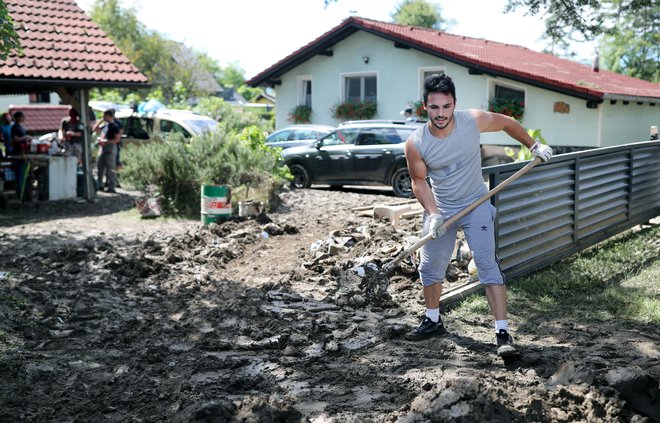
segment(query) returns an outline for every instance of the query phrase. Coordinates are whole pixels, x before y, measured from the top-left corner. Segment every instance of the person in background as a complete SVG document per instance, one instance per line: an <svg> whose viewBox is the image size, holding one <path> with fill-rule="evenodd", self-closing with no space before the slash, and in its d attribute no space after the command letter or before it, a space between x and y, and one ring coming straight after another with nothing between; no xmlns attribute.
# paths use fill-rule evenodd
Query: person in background
<svg viewBox="0 0 660 423"><path fill-rule="evenodd" d="M9 157L12 153L12 143L11 128L13 124L12 118L9 113L6 112L2 114L0 121L0 127L2 138L3 143L5 148L5 154Z"/></svg>
<svg viewBox="0 0 660 423"><path fill-rule="evenodd" d="M82 165L82 155L83 151L82 144L84 141L84 135L85 127L81 120L78 117L77 111L72 107L69 111L69 116L62 119L57 136L59 142L64 145L65 155L74 155L78 160L78 165Z"/></svg>
<svg viewBox="0 0 660 423"><path fill-rule="evenodd" d="M414 123L417 121L415 117L413 116L413 112L412 108L407 108L400 113L404 116L406 124L407 123Z"/></svg>
<svg viewBox="0 0 660 423"><path fill-rule="evenodd" d="M13 116L14 122L11 128L12 154L15 155L21 155L29 153L32 137L27 134L27 131L23 124L25 120L25 114L21 111L16 111ZM13 166L17 179L17 191L20 202L26 198L30 198L30 189L27 185L26 171L28 172L27 162L22 159L14 160Z"/></svg>
<svg viewBox="0 0 660 423"><path fill-rule="evenodd" d="M101 135L98 139L98 143L101 150L98 159L97 166L99 190L104 188L104 176L107 183L107 188L105 191L111 193L116 193L116 183L117 146L121 140L122 132L121 124L114 118L114 109L109 109L103 112L103 118L94 125L93 130Z"/></svg>
<svg viewBox="0 0 660 423"><path fill-rule="evenodd" d="M25 120L25 116L22 111L18 111L13 114L14 123L11 127L11 131L12 149L13 153L18 154L22 152L29 152L29 146L26 148L23 146L32 141L32 137L28 135L26 130L23 124Z"/></svg>

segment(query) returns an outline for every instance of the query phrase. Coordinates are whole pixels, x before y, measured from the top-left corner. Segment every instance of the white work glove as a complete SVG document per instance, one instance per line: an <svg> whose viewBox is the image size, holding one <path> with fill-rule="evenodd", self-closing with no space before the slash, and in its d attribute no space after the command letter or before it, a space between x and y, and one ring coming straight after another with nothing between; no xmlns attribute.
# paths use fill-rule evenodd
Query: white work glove
<svg viewBox="0 0 660 423"><path fill-rule="evenodd" d="M443 226L444 220L440 214L432 214L428 216L428 223L429 233L431 234L432 238L436 239L442 237L445 233L447 229Z"/></svg>
<svg viewBox="0 0 660 423"><path fill-rule="evenodd" d="M552 148L546 145L542 144L537 141L531 146L530 150L534 157L539 157L544 163L550 160L553 154Z"/></svg>

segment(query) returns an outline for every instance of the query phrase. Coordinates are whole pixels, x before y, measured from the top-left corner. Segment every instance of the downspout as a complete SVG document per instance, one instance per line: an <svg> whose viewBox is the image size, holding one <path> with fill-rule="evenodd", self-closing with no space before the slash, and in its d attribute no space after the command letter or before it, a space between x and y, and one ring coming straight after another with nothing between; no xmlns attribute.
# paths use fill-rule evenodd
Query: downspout
<svg viewBox="0 0 660 423"><path fill-rule="evenodd" d="M85 198L91 202L96 196L96 191L93 185L91 167L90 163L91 159L90 148L91 145L90 122L88 114L89 110L88 104L89 102L89 91L86 89L80 89L80 116L85 128L83 132L83 173L85 184Z"/></svg>
<svg viewBox="0 0 660 423"><path fill-rule="evenodd" d="M597 123L598 127L597 134L597 147L599 148L604 147L603 144L603 111L606 105L602 104L598 108L598 114Z"/></svg>

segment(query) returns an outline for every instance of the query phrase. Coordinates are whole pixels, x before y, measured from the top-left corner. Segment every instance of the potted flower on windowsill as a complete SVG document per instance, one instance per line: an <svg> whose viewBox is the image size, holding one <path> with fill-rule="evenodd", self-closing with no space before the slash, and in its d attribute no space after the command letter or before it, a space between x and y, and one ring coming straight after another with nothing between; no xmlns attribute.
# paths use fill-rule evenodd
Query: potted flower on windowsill
<svg viewBox="0 0 660 423"><path fill-rule="evenodd" d="M518 100L507 98L497 98L489 102L489 111L506 115L511 117L521 122L524 114L525 106L524 102Z"/></svg>
<svg viewBox="0 0 660 423"><path fill-rule="evenodd" d="M302 124L311 122L311 114L312 110L310 106L304 105L297 105L291 109L291 110L288 114L288 121L294 124Z"/></svg>
<svg viewBox="0 0 660 423"><path fill-rule="evenodd" d="M358 102L346 101L346 102L335 104L330 111L333 118L339 121L358 120L370 119L374 117L377 111L377 106L375 102L365 101Z"/></svg>
<svg viewBox="0 0 660 423"><path fill-rule="evenodd" d="M428 120L428 114L424 107L424 105L423 101L417 101L412 104L413 112L420 120Z"/></svg>

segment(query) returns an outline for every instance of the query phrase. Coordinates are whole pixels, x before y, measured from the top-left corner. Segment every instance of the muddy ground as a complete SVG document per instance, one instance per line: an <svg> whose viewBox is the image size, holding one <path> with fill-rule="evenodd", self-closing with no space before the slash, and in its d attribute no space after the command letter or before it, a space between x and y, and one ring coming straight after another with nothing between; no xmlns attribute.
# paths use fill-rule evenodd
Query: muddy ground
<svg viewBox="0 0 660 423"><path fill-rule="evenodd" d="M490 315L446 314L447 336L414 343L404 340L404 334L417 324L424 308L414 267L406 263L391 277L385 295L356 275L354 267L369 272L369 263L380 265L413 241L419 230L418 219L405 220L399 230L351 210L356 207L396 202L396 198L376 192L313 189L282 194L283 205L259 219L236 220L203 227L199 222L140 218L134 207L135 193L101 194L95 203L66 202L11 204L0 219L0 422L300 422L424 422L428 421L627 422L660 421L660 334L646 325L588 325L555 316L537 316L530 312L513 310L510 317L521 356L506 362L496 356ZM465 263L458 263L451 278L466 281Z"/></svg>

